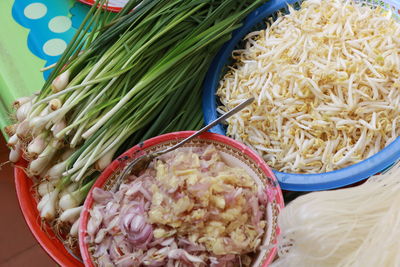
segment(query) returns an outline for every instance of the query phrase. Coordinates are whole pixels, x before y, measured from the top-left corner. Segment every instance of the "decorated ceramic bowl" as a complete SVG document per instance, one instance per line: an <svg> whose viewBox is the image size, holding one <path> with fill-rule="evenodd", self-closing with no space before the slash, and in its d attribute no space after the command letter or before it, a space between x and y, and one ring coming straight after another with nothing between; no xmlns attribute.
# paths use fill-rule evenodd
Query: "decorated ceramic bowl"
<svg viewBox="0 0 400 267"><path fill-rule="evenodd" d="M232 139L222 135L210 133L206 133L184 145L187 147L204 147L211 144L215 146L225 163L231 166L241 167L253 178L257 185L264 188L268 198L268 203L265 211L267 224L260 248L253 260L252 266L264 267L273 261L276 253L276 238L279 233L279 229L277 225L277 217L284 204L281 190L277 181L272 171L259 156L246 146ZM190 135L194 132L186 131L166 134L148 140L130 149L114 161L105 169L92 188L84 204L84 208L81 214L80 221L79 241L81 253L85 266L95 266L92 255L89 250L87 227L90 216L90 211L94 202L92 195L94 188L101 188L108 191L113 185L117 176L127 163L145 153L161 150L174 145Z"/></svg>

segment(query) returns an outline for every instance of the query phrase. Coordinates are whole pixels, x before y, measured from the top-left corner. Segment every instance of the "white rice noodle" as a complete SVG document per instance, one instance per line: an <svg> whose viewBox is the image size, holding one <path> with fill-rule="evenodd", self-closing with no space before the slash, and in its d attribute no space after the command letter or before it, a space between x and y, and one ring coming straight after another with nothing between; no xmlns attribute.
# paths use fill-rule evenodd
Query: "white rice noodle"
<svg viewBox="0 0 400 267"><path fill-rule="evenodd" d="M279 259L270 266L274 267L307 267L311 266L338 267L358 266L363 267L374 266L400 266L400 211L399 207L400 199L400 164L396 164L388 173L375 176L359 186L331 191L315 192L299 197L288 204L281 212L278 219L281 234L278 240L278 251Z"/></svg>

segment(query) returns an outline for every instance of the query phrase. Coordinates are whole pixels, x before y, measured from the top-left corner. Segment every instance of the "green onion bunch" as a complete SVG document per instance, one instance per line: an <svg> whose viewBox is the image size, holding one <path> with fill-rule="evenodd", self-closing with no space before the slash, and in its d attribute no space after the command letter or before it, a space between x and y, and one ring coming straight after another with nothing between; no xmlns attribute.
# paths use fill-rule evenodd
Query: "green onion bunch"
<svg viewBox="0 0 400 267"><path fill-rule="evenodd" d="M16 162L23 156L28 161L27 174L40 177L38 191L41 198L37 206L42 218L52 222L56 219L76 225L72 229L71 235L75 235L76 227L81 205L98 174L117 156L126 149L141 141L163 133L182 130L195 130L202 126L201 95L202 82L214 56L245 16L263 1L257 0L131 0L121 12L112 17L104 8L91 8L80 28L55 67L40 93L15 101L17 123L6 128L9 134L10 160ZM95 6L105 6L106 0L98 0Z"/></svg>

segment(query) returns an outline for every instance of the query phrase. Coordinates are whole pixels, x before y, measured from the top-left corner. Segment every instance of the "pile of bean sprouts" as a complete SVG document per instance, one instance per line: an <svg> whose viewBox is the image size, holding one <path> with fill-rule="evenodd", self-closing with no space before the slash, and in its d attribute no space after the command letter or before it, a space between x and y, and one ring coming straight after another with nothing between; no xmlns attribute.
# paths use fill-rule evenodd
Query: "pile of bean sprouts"
<svg viewBox="0 0 400 267"><path fill-rule="evenodd" d="M317 173L335 170L361 161L373 155L389 144L399 135L400 94L400 25L392 17L392 12L351 1L333 0L312 0L303 2L300 10L296 11L290 8L290 14L281 16L266 29L250 33L246 38L247 42L244 49L234 51L233 56L236 62L222 79L217 93L223 105L218 111L223 113L248 97L253 96L258 100L240 113L229 119L227 134L251 147L262 155L268 164L279 171L297 173Z"/></svg>

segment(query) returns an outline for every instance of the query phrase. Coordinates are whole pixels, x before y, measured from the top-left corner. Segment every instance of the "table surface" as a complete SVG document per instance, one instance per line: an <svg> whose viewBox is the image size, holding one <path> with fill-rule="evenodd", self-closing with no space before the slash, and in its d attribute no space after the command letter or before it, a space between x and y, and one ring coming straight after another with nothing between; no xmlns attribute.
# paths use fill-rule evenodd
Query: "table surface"
<svg viewBox="0 0 400 267"><path fill-rule="evenodd" d="M0 221L0 251L0 267L19 267L23 266L38 267L46 267L50 266L55 267L56 263L47 255L34 238L24 220L21 211L19 207L14 184L13 167L11 164L2 165L0 172L0 203L4 203L0 207L0 214L2 214ZM4 138L0 136L0 162L2 163L8 161L8 148L6 147Z"/></svg>

